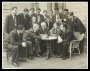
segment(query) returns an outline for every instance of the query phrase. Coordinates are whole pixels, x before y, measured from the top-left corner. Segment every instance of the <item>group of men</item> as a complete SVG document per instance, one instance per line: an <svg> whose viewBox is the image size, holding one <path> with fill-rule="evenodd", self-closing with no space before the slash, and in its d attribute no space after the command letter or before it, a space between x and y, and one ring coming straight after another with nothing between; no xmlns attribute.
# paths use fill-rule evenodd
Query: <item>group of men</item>
<svg viewBox="0 0 90 71"><path fill-rule="evenodd" d="M17 15L17 7L12 7L10 15L6 16L4 27L4 32L8 34L8 36L6 40L7 44L7 49L11 51L12 51L12 56L11 54L12 60L12 64L18 66L19 61L23 61L26 62L26 58L33 60L34 57L43 57L46 52L46 57L47 55L48 48L47 45L45 41L41 40L41 35L39 34L45 34L49 36L53 36L58 37L60 36L62 39L62 41L60 42L58 42L58 39L52 42L51 45L51 50L54 55L63 59L67 59L69 56L68 52L68 48L70 44L70 40L71 41L75 39L74 32L78 32L82 35L80 36L84 36L85 32L86 31L84 26L80 20L80 19L75 16L73 12L69 12L68 9L64 9L62 13L61 12L60 14L58 9L54 9L54 13L53 15L53 10L50 10L50 15L47 14L47 10L45 10L44 9L43 14L44 15L40 14L41 9L37 7L36 14L34 8L31 8L30 11L26 8L22 11L24 12ZM80 44L80 50L82 54L82 49L83 49L82 45L83 43L83 39Z"/></svg>

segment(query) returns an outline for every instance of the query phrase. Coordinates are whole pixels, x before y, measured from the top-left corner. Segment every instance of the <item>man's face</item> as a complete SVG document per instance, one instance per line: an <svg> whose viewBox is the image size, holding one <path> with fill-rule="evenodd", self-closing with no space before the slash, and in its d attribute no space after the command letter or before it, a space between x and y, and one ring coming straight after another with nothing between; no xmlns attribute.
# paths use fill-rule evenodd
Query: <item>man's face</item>
<svg viewBox="0 0 90 71"><path fill-rule="evenodd" d="M40 10L37 10L37 14L40 14Z"/></svg>
<svg viewBox="0 0 90 71"><path fill-rule="evenodd" d="M12 11L12 12L14 15L17 14L17 10L18 12L17 8L14 8Z"/></svg>
<svg viewBox="0 0 90 71"><path fill-rule="evenodd" d="M56 10L54 11L55 15L59 13L58 10Z"/></svg>
<svg viewBox="0 0 90 71"><path fill-rule="evenodd" d="M32 22L36 23L34 22L36 22L36 17L32 17Z"/></svg>
<svg viewBox="0 0 90 71"><path fill-rule="evenodd" d="M19 34L23 34L24 30L25 31L24 27L22 30L18 30Z"/></svg>
<svg viewBox="0 0 90 71"><path fill-rule="evenodd" d="M50 11L51 16L53 13L53 11Z"/></svg>
<svg viewBox="0 0 90 71"><path fill-rule="evenodd" d="M66 15L67 15L68 12L67 11L63 11L63 14Z"/></svg>
<svg viewBox="0 0 90 71"><path fill-rule="evenodd" d="M47 15L47 12L46 11L42 12L45 14L43 15Z"/></svg>
<svg viewBox="0 0 90 71"><path fill-rule="evenodd" d="M46 29L46 24L43 24L41 27L44 29Z"/></svg>
<svg viewBox="0 0 90 71"><path fill-rule="evenodd" d="M71 19L73 17L69 15L68 14L68 18Z"/></svg>
<svg viewBox="0 0 90 71"><path fill-rule="evenodd" d="M34 10L31 10L30 13L33 14L34 14Z"/></svg>
<svg viewBox="0 0 90 71"><path fill-rule="evenodd" d="M57 28L57 24L54 24L53 27L54 28L56 29Z"/></svg>
<svg viewBox="0 0 90 71"><path fill-rule="evenodd" d="M60 25L60 28L62 31L66 29L65 28L63 25Z"/></svg>
<svg viewBox="0 0 90 71"><path fill-rule="evenodd" d="M34 31L38 31L39 29L39 25L34 25L33 28Z"/></svg>
<svg viewBox="0 0 90 71"><path fill-rule="evenodd" d="M50 18L47 18L47 22L50 22Z"/></svg>
<svg viewBox="0 0 90 71"><path fill-rule="evenodd" d="M28 15L30 13L27 11L23 13L26 15Z"/></svg>

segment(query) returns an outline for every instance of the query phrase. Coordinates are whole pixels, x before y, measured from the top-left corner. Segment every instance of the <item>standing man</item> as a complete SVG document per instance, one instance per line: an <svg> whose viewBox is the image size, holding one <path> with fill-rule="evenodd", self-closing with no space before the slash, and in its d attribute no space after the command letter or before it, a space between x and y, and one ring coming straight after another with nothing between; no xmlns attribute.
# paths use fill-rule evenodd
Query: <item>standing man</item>
<svg viewBox="0 0 90 71"><path fill-rule="evenodd" d="M47 16L47 18L44 22L46 23L46 25L49 30L53 27L53 24L51 20L50 21L50 16Z"/></svg>
<svg viewBox="0 0 90 71"><path fill-rule="evenodd" d="M5 33L9 34L9 33L17 27L18 23L18 18L16 14L17 14L17 9L19 8L15 7L12 7L11 10L11 14L7 15L5 19L5 23L4 28Z"/></svg>
<svg viewBox="0 0 90 71"><path fill-rule="evenodd" d="M47 16L47 11L45 10L43 11L44 21L46 20L48 15Z"/></svg>
<svg viewBox="0 0 90 71"><path fill-rule="evenodd" d="M63 21L68 20L68 11L69 13L68 9L64 9L63 12L62 19L65 20Z"/></svg>
<svg viewBox="0 0 90 71"><path fill-rule="evenodd" d="M30 17L33 18L31 17L36 16L35 11L34 7L33 9L32 7L30 10Z"/></svg>
<svg viewBox="0 0 90 71"><path fill-rule="evenodd" d="M53 13L53 10L50 10L50 18L52 22Z"/></svg>
<svg viewBox="0 0 90 71"><path fill-rule="evenodd" d="M53 16L52 19L53 23L55 23L56 22L58 17L62 18L61 14L60 14L58 9L54 9L54 11L55 11Z"/></svg>
<svg viewBox="0 0 90 71"><path fill-rule="evenodd" d="M80 33L82 38L83 37L85 36L85 34L86 30L83 24L80 19L75 16L74 16L73 12L70 12L68 15L69 20L70 18L69 22L69 25L72 32L73 29L73 34L76 32ZM83 39L80 43L80 51L82 54L83 51L84 46L83 48L84 41L84 38Z"/></svg>
<svg viewBox="0 0 90 71"><path fill-rule="evenodd" d="M33 24L37 23L36 22L36 16L32 16L30 23L29 22L30 26L29 25L30 28L28 29L32 28Z"/></svg>
<svg viewBox="0 0 90 71"><path fill-rule="evenodd" d="M36 11L36 12L37 24L39 24L40 27L41 25L41 24L44 20L44 16L41 14L40 13L41 9L39 7Z"/></svg>
<svg viewBox="0 0 90 71"><path fill-rule="evenodd" d="M29 11L26 7L23 11L23 13L21 13L18 15L19 19L19 24L20 24L24 25L25 29L25 30L29 30L29 28L30 24L29 26L30 19L28 13L29 15Z"/></svg>

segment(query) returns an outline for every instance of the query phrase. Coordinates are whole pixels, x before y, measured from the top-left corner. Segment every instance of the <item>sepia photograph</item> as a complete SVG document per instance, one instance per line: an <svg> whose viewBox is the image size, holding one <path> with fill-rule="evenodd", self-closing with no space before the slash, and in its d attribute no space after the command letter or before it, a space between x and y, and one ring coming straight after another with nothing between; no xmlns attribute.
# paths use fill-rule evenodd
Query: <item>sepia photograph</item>
<svg viewBox="0 0 90 71"><path fill-rule="evenodd" d="M46 2L34 2L36 1L30 2L31 1L23 2L13 2L7 1L9 2L2 2L2 69L88 69L88 2L65 2L61 1L55 2L56 1Z"/></svg>

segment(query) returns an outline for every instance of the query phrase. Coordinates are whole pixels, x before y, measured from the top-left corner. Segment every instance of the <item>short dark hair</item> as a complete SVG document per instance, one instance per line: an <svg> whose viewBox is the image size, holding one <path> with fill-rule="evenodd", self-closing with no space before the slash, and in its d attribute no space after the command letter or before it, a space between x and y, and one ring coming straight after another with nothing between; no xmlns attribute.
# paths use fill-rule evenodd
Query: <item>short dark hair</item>
<svg viewBox="0 0 90 71"><path fill-rule="evenodd" d="M24 26L22 25L18 25L17 28L17 30L23 30L24 28Z"/></svg>
<svg viewBox="0 0 90 71"><path fill-rule="evenodd" d="M63 11L68 11L66 12L70 11L68 9L64 9Z"/></svg>
<svg viewBox="0 0 90 71"><path fill-rule="evenodd" d="M47 19L50 19L50 16L47 16Z"/></svg>
<svg viewBox="0 0 90 71"><path fill-rule="evenodd" d="M52 11L53 13L53 10L49 10Z"/></svg>
<svg viewBox="0 0 90 71"><path fill-rule="evenodd" d="M35 9L34 8L30 8L30 12L31 10L35 11Z"/></svg>
<svg viewBox="0 0 90 71"><path fill-rule="evenodd" d="M75 14L73 12L69 12L68 15L73 16Z"/></svg>
<svg viewBox="0 0 90 71"><path fill-rule="evenodd" d="M38 10L42 11L41 10L40 8L37 8L36 11Z"/></svg>
<svg viewBox="0 0 90 71"><path fill-rule="evenodd" d="M57 8L53 9L56 10L60 10Z"/></svg>
<svg viewBox="0 0 90 71"><path fill-rule="evenodd" d="M14 10L16 8L17 10L17 7L12 7L11 10Z"/></svg>
<svg viewBox="0 0 90 71"><path fill-rule="evenodd" d="M47 12L47 10L43 10L43 14L45 12Z"/></svg>
<svg viewBox="0 0 90 71"><path fill-rule="evenodd" d="M28 12L30 11L26 8L22 11L24 12Z"/></svg>

